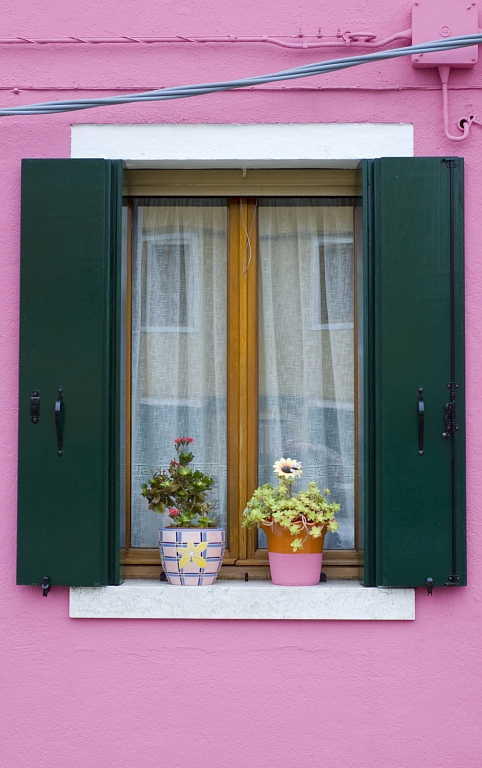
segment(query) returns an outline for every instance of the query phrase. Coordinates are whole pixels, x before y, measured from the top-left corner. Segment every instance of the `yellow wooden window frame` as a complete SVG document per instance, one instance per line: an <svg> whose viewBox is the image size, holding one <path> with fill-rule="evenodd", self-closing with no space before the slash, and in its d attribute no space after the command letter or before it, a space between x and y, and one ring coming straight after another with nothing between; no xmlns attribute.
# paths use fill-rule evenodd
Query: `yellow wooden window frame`
<svg viewBox="0 0 482 768"><path fill-rule="evenodd" d="M162 570L158 549L133 548L130 544L131 454L131 417L130 394L131 372L131 206L133 197L175 197L216 196L228 198L228 447L228 544L219 578L244 578L247 572L251 579L269 579L268 552L257 547L257 531L241 528L241 515L257 484L258 432L258 411L257 220L256 198L263 196L312 197L324 196L335 197L360 195L356 170L294 169L285 170L235 169L231 170L127 170L124 177L124 194L127 198L127 313L126 376L127 380L126 439L126 543L124 554L126 578L158 578ZM357 578L360 565L359 552L355 550L329 550L325 552L323 568L329 578ZM243 263L246 250L246 230L251 233L251 261L249 269L243 274ZM355 541L358 542L357 517L355 513ZM357 344L355 340L355 375L357 371ZM355 397L355 424L357 424L357 397ZM355 335L357 311L355 306ZM241 223L244 216L246 228Z"/></svg>

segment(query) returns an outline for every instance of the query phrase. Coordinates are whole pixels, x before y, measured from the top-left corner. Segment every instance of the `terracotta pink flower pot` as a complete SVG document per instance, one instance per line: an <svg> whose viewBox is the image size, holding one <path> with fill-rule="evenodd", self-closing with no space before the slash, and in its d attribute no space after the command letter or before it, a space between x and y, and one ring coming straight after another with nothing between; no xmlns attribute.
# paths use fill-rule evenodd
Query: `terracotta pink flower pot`
<svg viewBox="0 0 482 768"><path fill-rule="evenodd" d="M305 540L306 533L293 536L288 529L281 527L277 522L270 525L263 525L268 541L268 550L271 576L273 584L287 586L309 586L319 584L322 564L324 538L328 527L323 525L322 534L318 539L308 535ZM303 543L303 549L294 553L290 543L296 538L305 539Z"/></svg>
<svg viewBox="0 0 482 768"><path fill-rule="evenodd" d="M180 586L206 586L214 584L222 563L225 547L225 530L221 528L177 528L169 527L159 529L159 546L162 564L169 584Z"/></svg>

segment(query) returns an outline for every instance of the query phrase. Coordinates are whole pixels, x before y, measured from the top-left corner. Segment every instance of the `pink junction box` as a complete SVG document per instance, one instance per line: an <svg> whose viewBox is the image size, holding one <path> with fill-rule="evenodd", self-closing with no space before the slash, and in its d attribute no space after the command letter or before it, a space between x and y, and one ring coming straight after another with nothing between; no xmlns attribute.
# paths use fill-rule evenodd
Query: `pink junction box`
<svg viewBox="0 0 482 768"><path fill-rule="evenodd" d="M478 33L478 11L476 2L472 0L415 0L412 9L412 45L418 45L423 43L446 38ZM473 68L478 59L478 45L468 47L431 53L412 55L412 66L416 68L432 68L444 65L454 68Z"/></svg>

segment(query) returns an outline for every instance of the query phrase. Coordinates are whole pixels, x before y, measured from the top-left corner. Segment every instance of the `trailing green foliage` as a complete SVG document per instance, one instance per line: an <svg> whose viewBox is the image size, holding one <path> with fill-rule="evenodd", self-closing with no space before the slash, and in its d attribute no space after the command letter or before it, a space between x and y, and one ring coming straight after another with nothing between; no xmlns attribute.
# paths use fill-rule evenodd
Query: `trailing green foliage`
<svg viewBox="0 0 482 768"><path fill-rule="evenodd" d="M292 491L296 479L301 473L301 464L289 459L282 459L274 464L274 469L279 478L279 484L275 487L268 483L256 489L243 514L242 525L249 528L253 527L268 526L276 522L282 527L287 528L292 535L296 537L291 543L294 552L303 549L303 544L307 537L319 538L325 530L335 531L339 528L334 515L341 509L339 504L328 502L325 497L331 494L329 489L324 489L322 494L314 482L309 483L308 489L295 496Z"/></svg>
<svg viewBox="0 0 482 768"><path fill-rule="evenodd" d="M195 527L216 527L217 519L208 517L212 505L206 500L206 494L214 483L214 479L198 470L193 471L189 465L194 457L193 453L185 449L193 442L193 438L181 437L174 441L179 461L172 460L167 470L158 469L149 480L147 484L142 485L141 495L148 499L148 508L161 514L168 510L171 518L171 526L188 528ZM197 516L197 525L192 524Z"/></svg>

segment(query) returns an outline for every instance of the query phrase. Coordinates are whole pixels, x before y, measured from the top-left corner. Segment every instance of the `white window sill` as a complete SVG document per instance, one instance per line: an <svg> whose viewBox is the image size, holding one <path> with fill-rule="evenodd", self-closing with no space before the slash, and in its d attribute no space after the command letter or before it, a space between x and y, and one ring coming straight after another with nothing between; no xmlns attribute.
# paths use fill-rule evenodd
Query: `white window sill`
<svg viewBox="0 0 482 768"><path fill-rule="evenodd" d="M219 580L211 587L178 587L154 580L128 580L119 586L95 587L75 587L70 589L70 607L69 614L71 618L218 619L339 620L415 620L415 594L413 589L401 589L364 587L356 581L331 581L311 587L286 587L276 586L267 581L254 581L248 582L225 580Z"/></svg>

